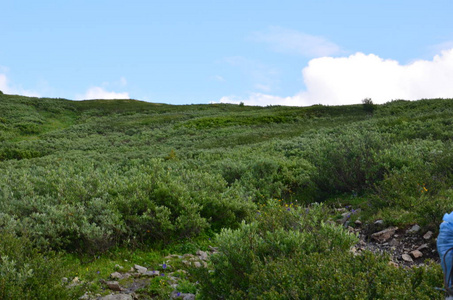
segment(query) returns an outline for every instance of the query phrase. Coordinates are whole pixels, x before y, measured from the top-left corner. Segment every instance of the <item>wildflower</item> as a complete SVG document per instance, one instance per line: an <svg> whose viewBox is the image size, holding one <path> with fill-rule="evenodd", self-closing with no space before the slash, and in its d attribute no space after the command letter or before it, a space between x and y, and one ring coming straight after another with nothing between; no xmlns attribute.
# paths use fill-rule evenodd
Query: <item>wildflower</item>
<svg viewBox="0 0 453 300"><path fill-rule="evenodd" d="M162 265L163 270L164 269L168 268L167 267L167 266L164 262Z"/></svg>

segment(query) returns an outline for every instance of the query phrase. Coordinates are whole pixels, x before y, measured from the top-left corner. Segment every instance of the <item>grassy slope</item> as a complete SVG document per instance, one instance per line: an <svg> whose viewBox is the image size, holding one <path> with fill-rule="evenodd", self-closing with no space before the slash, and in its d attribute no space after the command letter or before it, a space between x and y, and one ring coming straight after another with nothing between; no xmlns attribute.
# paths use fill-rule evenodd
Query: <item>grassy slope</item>
<svg viewBox="0 0 453 300"><path fill-rule="evenodd" d="M296 107L254 107L223 104L173 106L129 100L102 100L74 102L62 99L33 98L0 94L0 168L3 172L0 200L3 211L9 211L25 227L36 222L46 227L45 215L57 214L50 222L58 222L59 214L51 209L69 209L69 215L100 208L110 213L101 216L106 218L113 214L117 219L104 221L93 216L88 223L106 227L107 234L115 227L124 239L129 238L138 243L147 242L146 236L139 236L132 225L140 227L141 221L127 216L143 217L139 204L150 198L158 202L188 200L192 204L205 206L198 213L213 224L211 230L217 231L226 224L230 226L245 216L246 206L235 212L224 203L230 202L249 206L240 199L250 199L254 203L261 203L274 196L286 201L326 201L340 206L350 205L362 208L362 219L384 218L387 224L406 225L417 222L435 230L442 213L452 209L452 159L451 145L453 134L453 101L448 99L423 100L414 102L396 101L377 106L374 114L367 113L361 105ZM46 240L60 244L51 248L70 250L91 245L93 252L110 247L111 239L99 249L90 244L90 239L80 246L76 241L60 239L60 234L66 234L74 229L64 227L61 231L34 241L46 249ZM89 267L100 268L105 276L125 253L120 253L105 262L96 261ZM227 213L230 219L215 218L207 209ZM6 228L23 228L7 222L4 216L0 216L0 224ZM227 199L218 208L207 202L217 198ZM180 204L187 210L185 202L166 205L177 211ZM174 230L175 237L197 234ZM49 202L50 209L41 211L39 204ZM175 189L173 193L164 189L160 182ZM152 191L146 190L152 181L157 182ZM109 211L120 204L120 212ZM119 228L109 222L122 222ZM141 259L139 254L134 261L139 264ZM142 196L137 190L145 190ZM186 216L181 212L178 218Z"/></svg>

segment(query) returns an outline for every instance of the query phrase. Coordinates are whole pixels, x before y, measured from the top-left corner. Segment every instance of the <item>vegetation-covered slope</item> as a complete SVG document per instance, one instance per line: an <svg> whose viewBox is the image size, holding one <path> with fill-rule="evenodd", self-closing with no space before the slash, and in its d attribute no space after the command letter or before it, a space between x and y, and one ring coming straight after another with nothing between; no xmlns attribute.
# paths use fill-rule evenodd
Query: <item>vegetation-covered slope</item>
<svg viewBox="0 0 453 300"><path fill-rule="evenodd" d="M224 268L209 276L198 274L204 280L199 289L199 297L254 297L257 293L272 300L284 291L293 290L295 298L310 299L329 284L343 296L362 298L390 298L402 295L414 298L433 297L429 284L439 283L439 266L416 271L390 270L383 258L364 259L345 254L354 240L339 228L324 222L330 217L327 207L351 205L362 210L359 217L364 221L384 220L386 224L404 226L416 223L436 231L444 213L453 210L453 120L453 101L448 99L410 101L393 101L370 110L367 106L258 107L224 104L174 106L129 100L70 101L62 99L32 98L0 94L0 235L12 240L22 239L40 250L31 257L46 255L50 251L96 255L120 247L131 249L148 246L164 248L188 239L211 237L228 227L216 240L231 256L216 262ZM316 228L285 224L286 214L301 210L313 202L325 203L316 218L301 220L294 214L294 225L312 221ZM337 278L333 282L327 269L318 277L311 275L319 261L333 263L332 249L341 257ZM347 289L367 273L380 271L386 276L376 277L376 287L362 287L348 294ZM254 252L241 253L237 246L245 237L257 236ZM0 279L0 296L11 292L11 279ZM257 284L283 267L283 277L272 278L276 284ZM279 246L263 246L258 238L270 234ZM400 278L393 294L385 292L393 283L391 278ZM275 202L296 208L292 210L272 208ZM323 235L318 243L303 234ZM256 218L269 206L269 218ZM13 256L14 251L3 247L0 254ZM0 272L12 275L11 270L2 265ZM306 260L306 269L293 261ZM247 261L234 259L235 255L248 257ZM309 286L299 278L313 279ZM242 281L227 280L231 274ZM237 271L239 266L245 267L238 278ZM301 280L290 281L291 273ZM234 266L229 275L228 262Z"/></svg>

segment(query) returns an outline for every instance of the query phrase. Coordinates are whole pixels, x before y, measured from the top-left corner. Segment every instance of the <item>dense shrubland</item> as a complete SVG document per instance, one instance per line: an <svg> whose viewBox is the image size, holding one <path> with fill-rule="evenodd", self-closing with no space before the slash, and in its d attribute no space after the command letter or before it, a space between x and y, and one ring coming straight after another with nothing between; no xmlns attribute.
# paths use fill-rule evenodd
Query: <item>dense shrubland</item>
<svg viewBox="0 0 453 300"><path fill-rule="evenodd" d="M61 254L98 255L120 248L133 249L152 247L163 249L179 244L214 236L223 254L212 261L214 273L197 274L201 283L199 294L209 299L230 295L234 298L311 298L316 295L324 299L337 292L337 298L404 298L431 299L436 296L428 286L441 285L439 267L434 265L410 270L401 270L388 266L386 257L375 257L370 252L357 258L347 251L355 239L341 228L326 223L333 205L349 205L362 209L361 219L370 222L380 217L389 225L407 226L416 222L435 231L445 212L453 210L453 139L453 100L393 101L383 105L364 104L333 107L319 105L305 108L271 106L266 107L220 104L175 106L126 100L72 102L62 99L30 98L0 94L0 235L14 245L26 240L27 248L15 259L11 250L1 246L1 272L8 275L0 281L0 295L31 292L26 298L45 298L36 286L26 281L47 270L36 265L27 280L12 280L28 270L26 266L42 259L53 259L56 271L62 263ZM68 291L48 288L49 293L67 295ZM366 277L363 286L356 284Z"/></svg>

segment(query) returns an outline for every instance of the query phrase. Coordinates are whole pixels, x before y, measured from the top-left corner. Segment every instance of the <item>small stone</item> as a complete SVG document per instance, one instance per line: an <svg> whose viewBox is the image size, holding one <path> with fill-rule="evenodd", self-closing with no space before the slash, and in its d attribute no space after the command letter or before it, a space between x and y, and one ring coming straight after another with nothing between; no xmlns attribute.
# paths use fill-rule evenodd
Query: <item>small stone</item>
<svg viewBox="0 0 453 300"><path fill-rule="evenodd" d="M199 268L202 266L200 262L196 261L193 263L194 267Z"/></svg>
<svg viewBox="0 0 453 300"><path fill-rule="evenodd" d="M380 225L378 226L383 225L384 225L384 221L381 219L377 220L374 222L374 225Z"/></svg>
<svg viewBox="0 0 453 300"><path fill-rule="evenodd" d="M356 220L354 223L356 224L354 225L361 226L362 224L362 222L360 220Z"/></svg>
<svg viewBox="0 0 453 300"><path fill-rule="evenodd" d="M208 254L206 252L199 250L195 253L201 258L199 259L206 260L208 259Z"/></svg>
<svg viewBox="0 0 453 300"><path fill-rule="evenodd" d="M62 280L63 283L67 283L68 282L68 278L67 277L63 277Z"/></svg>
<svg viewBox="0 0 453 300"><path fill-rule="evenodd" d="M391 227L386 229L372 234L371 237L381 243L385 242L386 241L392 237L396 230L398 230L398 227Z"/></svg>
<svg viewBox="0 0 453 300"><path fill-rule="evenodd" d="M149 276L151 277L158 276L161 274L157 271L146 271L146 272L142 274L145 276Z"/></svg>
<svg viewBox="0 0 453 300"><path fill-rule="evenodd" d="M394 246L394 247L399 245L399 241L398 240L394 238L395 239L392 239L389 243L390 246Z"/></svg>
<svg viewBox="0 0 453 300"><path fill-rule="evenodd" d="M118 272L113 272L115 273L110 274L110 277L113 279L119 279L123 278L123 275L122 274Z"/></svg>
<svg viewBox="0 0 453 300"><path fill-rule="evenodd" d="M108 295L101 298L99 299L102 300L133 300L133 297L131 295L125 294L114 294L112 295Z"/></svg>
<svg viewBox="0 0 453 300"><path fill-rule="evenodd" d="M106 284L109 289L115 291L120 291L122 290L118 282L116 281L107 281Z"/></svg>
<svg viewBox="0 0 453 300"><path fill-rule="evenodd" d="M430 247L426 244L423 244L416 249L417 250L421 251L421 250L429 248Z"/></svg>
<svg viewBox="0 0 453 300"><path fill-rule="evenodd" d="M135 270L139 273L144 274L147 270L147 268L137 265L134 265Z"/></svg>
<svg viewBox="0 0 453 300"><path fill-rule="evenodd" d="M419 250L415 250L409 253L416 259L423 256L422 252L420 252Z"/></svg>
<svg viewBox="0 0 453 300"><path fill-rule="evenodd" d="M406 253L402 255L402 259L407 262L413 262L413 259Z"/></svg>
<svg viewBox="0 0 453 300"><path fill-rule="evenodd" d="M408 231L407 229L407 233L415 233L417 232L422 228L418 225L417 224L413 225Z"/></svg>
<svg viewBox="0 0 453 300"><path fill-rule="evenodd" d="M428 240L432 238L433 234L433 232L431 231L429 231L424 234L426 235L423 235L423 238L426 240Z"/></svg>
<svg viewBox="0 0 453 300"><path fill-rule="evenodd" d="M194 300L196 295L188 293L183 293L175 291L173 291L170 296L171 299L177 299L190 300Z"/></svg>

